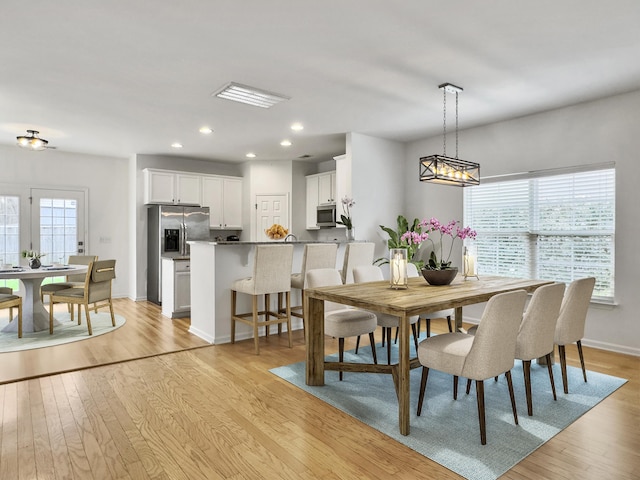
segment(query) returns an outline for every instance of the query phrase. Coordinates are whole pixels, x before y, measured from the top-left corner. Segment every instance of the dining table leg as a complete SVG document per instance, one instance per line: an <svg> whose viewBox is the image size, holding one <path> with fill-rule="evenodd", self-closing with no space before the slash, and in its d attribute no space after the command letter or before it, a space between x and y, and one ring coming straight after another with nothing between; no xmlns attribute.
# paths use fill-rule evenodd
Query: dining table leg
<svg viewBox="0 0 640 480"><path fill-rule="evenodd" d="M309 296L304 303L304 319L306 322L306 385L319 386L324 385L324 301Z"/></svg>
<svg viewBox="0 0 640 480"><path fill-rule="evenodd" d="M403 315L399 320L399 343L398 388L399 420L399 430L402 435L409 435L410 431L410 347L410 333L409 317Z"/></svg>
<svg viewBox="0 0 640 480"><path fill-rule="evenodd" d="M463 318L462 307L455 307L455 316L454 314L455 319L455 323L454 332L458 332L461 331L462 327L462 322Z"/></svg>

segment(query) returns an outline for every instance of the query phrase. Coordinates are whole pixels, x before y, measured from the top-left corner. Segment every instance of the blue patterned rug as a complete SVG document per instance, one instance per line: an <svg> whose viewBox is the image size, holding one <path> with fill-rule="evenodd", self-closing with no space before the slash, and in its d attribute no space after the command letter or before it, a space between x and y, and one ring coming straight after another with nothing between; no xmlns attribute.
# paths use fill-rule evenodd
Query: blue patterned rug
<svg viewBox="0 0 640 480"><path fill-rule="evenodd" d="M492 380L485 381L485 393L487 445L481 446L478 422L475 385L469 395L465 394L466 379L460 379L458 401L452 399L452 376L430 370L422 414L419 418L415 415L421 374L421 368L411 370L411 432L409 436L400 435L398 428L397 402L391 375L345 372L343 382L338 381L338 372L325 371L325 385L320 387L306 386L305 381L305 363L301 362L273 369L274 374L385 434L467 479L480 480L492 480L497 478L623 385L626 380L594 372L587 371L588 383L583 382L581 369L568 367L569 394L563 394L559 363L553 366L558 400L554 403L546 367L532 363L533 417L527 415L521 362L517 361L512 372L518 412L519 426L514 425L506 379L502 375L497 383ZM371 362L370 347L363 347L356 356L353 352L345 352L345 362ZM377 357L386 363L386 350L378 345ZM337 354L327 357L337 361Z"/></svg>

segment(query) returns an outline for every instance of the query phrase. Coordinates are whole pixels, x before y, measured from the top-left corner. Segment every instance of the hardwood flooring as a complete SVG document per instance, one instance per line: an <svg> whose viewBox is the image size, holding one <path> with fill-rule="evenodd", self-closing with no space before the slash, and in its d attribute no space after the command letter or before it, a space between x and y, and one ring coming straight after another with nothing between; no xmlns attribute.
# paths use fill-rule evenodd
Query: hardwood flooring
<svg viewBox="0 0 640 480"><path fill-rule="evenodd" d="M305 359L302 331L294 334L294 348L288 349L286 335L261 338L261 355L254 355L252 340L217 346L209 346L0 385L0 479L256 479L313 479L392 478L405 479L456 479L461 477L269 373L270 368ZM587 369L629 378L628 383L509 471L503 479L636 479L640 458L640 358L585 348ZM180 336L189 334L180 326L165 330L168 323L152 305L121 300L116 308L129 319L134 316L141 318L139 328L159 328L158 337L147 342L162 344L165 350L190 343ZM104 345L93 354L83 353L92 362L115 358ZM575 348L568 348L568 361L578 366ZM433 322L433 332L446 330L445 322ZM128 341L125 356L133 354L135 340ZM140 347L142 355L153 355L151 345ZM337 342L327 339L327 350L337 350ZM73 356L70 350L62 349L57 357ZM0 354L0 370L4 369L4 354Z"/></svg>

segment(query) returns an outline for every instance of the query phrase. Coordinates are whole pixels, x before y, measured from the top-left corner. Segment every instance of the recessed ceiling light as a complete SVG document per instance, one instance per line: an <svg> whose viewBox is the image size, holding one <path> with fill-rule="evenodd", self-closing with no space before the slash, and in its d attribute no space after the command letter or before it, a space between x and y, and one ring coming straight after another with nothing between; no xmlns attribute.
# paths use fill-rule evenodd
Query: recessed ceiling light
<svg viewBox="0 0 640 480"><path fill-rule="evenodd" d="M249 158L255 158L256 156L257 155L251 152L250 152L246 154L246 157Z"/></svg>
<svg viewBox="0 0 640 480"><path fill-rule="evenodd" d="M292 145L291 141L286 139L280 142L281 147L282 146L286 146L284 147L290 146Z"/></svg>
<svg viewBox="0 0 640 480"><path fill-rule="evenodd" d="M213 132L213 131L210 127L204 126L199 129L199 131L200 133L205 134L209 134Z"/></svg>
<svg viewBox="0 0 640 480"><path fill-rule="evenodd" d="M304 127L302 124L298 123L295 123L291 125L291 129L295 131L300 131L304 129Z"/></svg>
<svg viewBox="0 0 640 480"><path fill-rule="evenodd" d="M180 149L178 148L183 148L183 146L182 144L178 142L175 142L171 144L171 147L173 148Z"/></svg>
<svg viewBox="0 0 640 480"><path fill-rule="evenodd" d="M241 84L231 82L212 94L212 96L247 104L263 108L269 108L282 101L291 99L289 97Z"/></svg>

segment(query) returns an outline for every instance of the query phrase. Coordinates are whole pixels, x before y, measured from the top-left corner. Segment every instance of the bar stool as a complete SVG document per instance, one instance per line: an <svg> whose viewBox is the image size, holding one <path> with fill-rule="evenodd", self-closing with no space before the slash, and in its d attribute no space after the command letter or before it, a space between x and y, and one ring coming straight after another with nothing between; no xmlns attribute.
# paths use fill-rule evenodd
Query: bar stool
<svg viewBox="0 0 640 480"><path fill-rule="evenodd" d="M290 300L291 280L291 273L293 257L293 245L256 245L255 250L255 257L252 277L242 279L234 281L231 286L231 343L235 343L235 326L238 321L253 327L255 353L259 355L259 346L258 327L265 326L265 335L268 336L270 325L286 323L288 336L289 348L292 348ZM252 295L252 311L247 313L236 313L237 292ZM279 294L284 292L286 303L285 313L270 311L270 294ZM264 310L258 311L258 298L264 294ZM259 320L259 316L264 316L264 320Z"/></svg>
<svg viewBox="0 0 640 480"><path fill-rule="evenodd" d="M354 243L348 243L345 250L343 266L341 274L343 284L349 284L354 283L353 268L359 266L368 266L373 264L375 244L371 242L358 242Z"/></svg>
<svg viewBox="0 0 640 480"><path fill-rule="evenodd" d="M301 305L297 306L291 307L291 315L301 318L303 318L303 330L304 328L303 308L304 304L304 293L306 272L315 269L328 268L335 269L337 253L337 244L332 243L326 244L306 244L304 247L301 271L300 273L291 274L291 288L301 289Z"/></svg>

